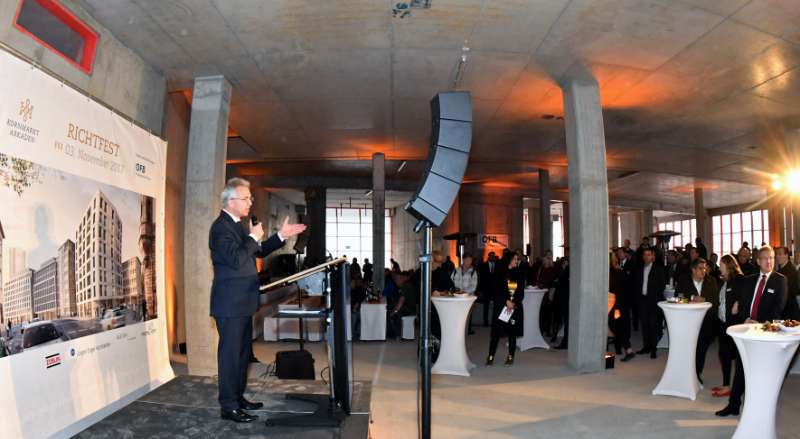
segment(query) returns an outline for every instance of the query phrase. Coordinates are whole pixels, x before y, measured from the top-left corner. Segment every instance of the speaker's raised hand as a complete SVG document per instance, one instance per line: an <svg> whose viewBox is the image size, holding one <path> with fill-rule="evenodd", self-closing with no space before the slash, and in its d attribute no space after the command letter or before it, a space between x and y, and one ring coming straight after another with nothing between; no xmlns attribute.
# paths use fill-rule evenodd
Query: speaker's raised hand
<svg viewBox="0 0 800 439"><path fill-rule="evenodd" d="M284 239L292 237L298 235L304 231L305 231L307 226L303 224L289 224L289 217L287 216L284 221L279 232Z"/></svg>

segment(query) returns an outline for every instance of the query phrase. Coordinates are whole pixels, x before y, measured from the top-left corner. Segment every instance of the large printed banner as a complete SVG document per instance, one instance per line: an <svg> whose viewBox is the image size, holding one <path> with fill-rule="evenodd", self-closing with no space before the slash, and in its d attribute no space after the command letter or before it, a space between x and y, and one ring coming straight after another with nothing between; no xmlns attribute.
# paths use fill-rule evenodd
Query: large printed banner
<svg viewBox="0 0 800 439"><path fill-rule="evenodd" d="M164 200L166 143L24 61L0 50L0 283L0 438L67 436L114 407L173 378L169 363L164 305Z"/></svg>

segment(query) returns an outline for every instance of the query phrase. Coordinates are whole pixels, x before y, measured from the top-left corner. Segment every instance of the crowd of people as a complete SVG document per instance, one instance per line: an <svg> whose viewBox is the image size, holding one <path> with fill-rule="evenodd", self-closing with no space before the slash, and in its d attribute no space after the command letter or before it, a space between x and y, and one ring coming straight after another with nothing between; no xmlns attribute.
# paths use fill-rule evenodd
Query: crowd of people
<svg viewBox="0 0 800 439"><path fill-rule="evenodd" d="M716 413L720 416L738 415L744 390L744 379L741 359L733 341L725 332L728 327L739 323L780 319L800 319L798 268L792 261L787 247L772 248L764 244L759 248L752 248L745 242L735 255L710 253L699 237L695 243L663 252L645 237L634 251L627 239L621 247L612 249L609 256L609 307L608 320L614 347L622 362L629 362L638 355L648 355L652 359L657 358L657 345L665 330L663 311L657 305L668 295L681 296L696 302L709 302L713 305L704 318L699 332L696 356L696 373L702 384L708 350L715 342L722 371L722 384L711 389L715 397L729 397L728 406ZM500 256L491 251L485 260L477 260L470 254L463 255L461 266L456 267L450 257L434 251L432 262L432 286L433 296L457 292L477 295L477 304L472 310L491 332L486 365L491 367L501 338L508 338L508 352L504 365L513 365L517 338L522 336L524 314L522 304L525 286L534 286L549 291L544 295L539 318L541 332L558 349L567 349L569 334L569 262L567 256L554 260L551 251L531 262L521 251L505 249ZM420 270L401 271L399 265L392 259L392 269L385 270L385 286L383 292L387 302L387 330L389 337L400 337L403 316L418 315ZM367 261L362 275L351 263L354 305L365 299L368 290ZM435 308L432 308L431 331L433 336L439 340L441 330ZM633 332L641 332L642 347L636 351L631 342ZM474 334L471 316L468 333ZM502 315L504 310L510 311L510 317Z"/></svg>
<svg viewBox="0 0 800 439"><path fill-rule="evenodd" d="M638 354L649 354L651 359L657 357L657 343L663 333L664 317L657 303L665 299L665 292L697 302L708 302L712 305L702 321L696 349L696 373L701 383L709 348L716 342L722 375L722 384L712 388L713 397L729 397L728 406L717 412L718 416L738 415L745 386L741 359L732 339L726 332L728 327L736 324L781 319L799 319L800 312L797 299L800 287L797 268L791 261L789 249L785 247L772 248L764 244L759 248L752 248L745 242L735 255L727 254L720 259L716 253L708 254L708 250L699 238L691 245L662 253L643 238L642 245L634 252L627 241L624 246L613 250L610 256L609 291L615 296L614 304L609 313L609 325L614 335L614 343L618 354L625 353L621 361L629 361ZM631 332L641 329L643 345L636 353L631 346Z"/></svg>
<svg viewBox="0 0 800 439"><path fill-rule="evenodd" d="M444 295L458 292L477 296L477 306L473 311L482 315L483 326L492 328L486 364L493 365L495 354L501 338L508 338L509 349L504 365L513 366L517 338L522 336L524 314L522 306L525 286L533 285L554 290L546 297L541 317L542 329L555 344L560 330L564 328L564 336L557 348L563 349L567 348L569 288L569 276L567 259L563 257L554 262L551 252L531 264L521 250L512 251L506 248L499 257L495 252L490 252L485 260L477 260L470 254L464 254L458 268L450 257L437 251L433 252L431 282L433 295ZM391 269L386 269L384 275L384 288L381 294L387 302L387 337L399 338L402 331L402 317L418 314L420 275L419 269L402 271L398 263L391 259ZM368 259L362 269L355 258L350 266L351 288L351 300L355 320L361 302L370 298L377 299L372 293L370 278L367 274ZM437 312L432 308L431 331L436 340L441 339L441 330ZM512 315L507 319L500 319L505 307ZM474 334L470 317L468 329L469 335ZM434 349L434 358L439 353Z"/></svg>

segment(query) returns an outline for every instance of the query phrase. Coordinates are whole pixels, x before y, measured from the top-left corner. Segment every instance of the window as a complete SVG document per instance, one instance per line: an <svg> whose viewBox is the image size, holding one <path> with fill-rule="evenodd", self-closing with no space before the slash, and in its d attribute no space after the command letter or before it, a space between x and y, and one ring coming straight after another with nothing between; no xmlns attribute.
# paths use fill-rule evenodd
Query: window
<svg viewBox="0 0 800 439"><path fill-rule="evenodd" d="M523 247L526 254L530 255L530 249L529 244L530 246L529 227L529 211L526 207L523 210Z"/></svg>
<svg viewBox="0 0 800 439"><path fill-rule="evenodd" d="M552 220L552 250L553 258L556 259L564 257L565 253L564 251L565 241L564 227L563 204L555 204L551 204L550 212Z"/></svg>
<svg viewBox="0 0 800 439"><path fill-rule="evenodd" d="M14 23L15 28L29 36L48 49L54 52L76 67L88 74L91 74L97 45L99 37L97 33L74 15L57 0L21 0L17 12Z"/></svg>
<svg viewBox="0 0 800 439"><path fill-rule="evenodd" d="M712 217L713 241L713 251L719 255L734 254L746 243L752 249L760 246L769 242L769 218L767 210L755 210L757 211L740 212Z"/></svg>
<svg viewBox="0 0 800 439"><path fill-rule="evenodd" d="M670 241L671 247L685 247L686 244L690 244L694 245L695 240L697 236L696 229L696 219L689 220L682 220L662 222L658 223L658 230L661 231L666 230L680 233L680 235L673 236Z"/></svg>
<svg viewBox="0 0 800 439"><path fill-rule="evenodd" d="M372 209L358 208L327 208L326 213L326 249L336 257L346 255L349 262L354 257L358 259L359 264L363 264L365 258L373 259L372 250ZM390 210L386 208L385 216L384 257L386 267L390 267L391 249L391 221Z"/></svg>

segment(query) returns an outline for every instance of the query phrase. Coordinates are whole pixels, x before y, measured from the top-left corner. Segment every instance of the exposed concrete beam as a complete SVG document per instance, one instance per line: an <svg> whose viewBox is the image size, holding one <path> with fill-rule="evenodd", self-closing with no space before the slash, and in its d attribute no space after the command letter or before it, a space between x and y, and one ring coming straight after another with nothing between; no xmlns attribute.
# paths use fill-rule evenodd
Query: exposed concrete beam
<svg viewBox="0 0 800 439"><path fill-rule="evenodd" d="M619 207L635 209L645 209L660 210L691 215L694 215L694 206L672 203L659 202L659 201L633 199L618 197L609 197L609 205L615 207Z"/></svg>
<svg viewBox="0 0 800 439"><path fill-rule="evenodd" d="M317 176L248 176L246 178L252 183L258 183L259 186L266 187L292 188L303 189L309 187L322 187L330 189L362 189L367 190L372 189L373 182L371 177L358 177L354 178L342 177ZM397 191L415 191L418 185L417 181L387 179L385 183L386 190Z"/></svg>

